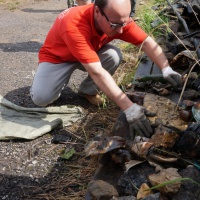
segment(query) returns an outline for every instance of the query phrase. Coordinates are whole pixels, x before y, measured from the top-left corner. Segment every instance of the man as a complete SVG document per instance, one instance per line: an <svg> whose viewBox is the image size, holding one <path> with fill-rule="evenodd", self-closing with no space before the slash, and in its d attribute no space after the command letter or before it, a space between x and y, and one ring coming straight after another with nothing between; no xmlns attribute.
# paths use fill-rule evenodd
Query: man
<svg viewBox="0 0 200 200"><path fill-rule="evenodd" d="M92 1L90 0L76 0L76 1L78 5L78 6L85 5L92 3Z"/></svg>
<svg viewBox="0 0 200 200"><path fill-rule="evenodd" d="M67 0L67 2L68 8L73 7L74 7L76 3L75 2L74 0Z"/></svg>
<svg viewBox="0 0 200 200"><path fill-rule="evenodd" d="M71 8L72 7L86 5L92 3L92 0L75 0L77 1L73 0L67 0L68 9L69 8Z"/></svg>
<svg viewBox="0 0 200 200"><path fill-rule="evenodd" d="M81 84L79 90L79 94L87 99L92 103L97 105L102 103L101 98L98 94L99 89L105 93L109 99L116 103L124 112L129 123L131 130L135 130L142 135L148 137L152 134L152 129L144 113L144 108L134 103L122 92L113 79L112 76L121 62L122 56L120 50L116 47L108 43L114 39L120 39L138 46L142 45L142 49L157 66L162 70L164 78L175 86L181 83L181 75L172 70L160 46L140 28L135 24L129 16L131 11L131 5L130 0L95 0L94 4L70 8L62 12L57 18L48 34L44 43L39 52L39 64L33 82L30 93L33 101L36 105L45 106L59 98L62 90L69 80L72 73L75 69L86 70L89 75Z"/></svg>
<svg viewBox="0 0 200 200"><path fill-rule="evenodd" d="M131 8L130 17L133 17L135 14L136 0L131 0Z"/></svg>
<svg viewBox="0 0 200 200"><path fill-rule="evenodd" d="M79 0L73 1L75 0L71 1L73 0L67 0L68 8L76 6L86 5L92 3L92 0Z"/></svg>

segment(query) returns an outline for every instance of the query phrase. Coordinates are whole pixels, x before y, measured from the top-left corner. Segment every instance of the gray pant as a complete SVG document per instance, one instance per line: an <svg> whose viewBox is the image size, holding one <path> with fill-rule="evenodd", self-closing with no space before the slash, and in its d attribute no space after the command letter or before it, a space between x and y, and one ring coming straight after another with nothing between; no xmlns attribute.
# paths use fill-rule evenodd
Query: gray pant
<svg viewBox="0 0 200 200"><path fill-rule="evenodd" d="M36 105L42 106L46 106L51 103L58 99L64 87L68 82L74 70L78 69L84 71L85 71L84 67L78 62L72 62L56 64L47 62L43 62L39 64L39 65L33 80L32 86L30 90L31 97L33 101ZM116 70L121 62L122 56L120 49L109 44L107 44L98 51L97 53L100 59L103 68L107 70L112 76ZM80 85L79 92L86 94L93 95L97 94L99 89L89 75Z"/></svg>

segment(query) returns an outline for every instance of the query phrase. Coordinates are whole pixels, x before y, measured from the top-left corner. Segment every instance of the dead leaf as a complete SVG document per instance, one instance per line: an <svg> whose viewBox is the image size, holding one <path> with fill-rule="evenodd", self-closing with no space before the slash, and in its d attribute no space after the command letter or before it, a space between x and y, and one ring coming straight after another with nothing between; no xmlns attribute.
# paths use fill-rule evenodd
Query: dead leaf
<svg viewBox="0 0 200 200"><path fill-rule="evenodd" d="M130 160L130 161L125 163L125 168L127 173L129 169L135 166L144 162L145 160L144 161L134 160Z"/></svg>
<svg viewBox="0 0 200 200"><path fill-rule="evenodd" d="M143 183L140 187L140 188L137 194L137 200L139 200L151 194L152 194L154 193L150 190L149 186L145 183Z"/></svg>

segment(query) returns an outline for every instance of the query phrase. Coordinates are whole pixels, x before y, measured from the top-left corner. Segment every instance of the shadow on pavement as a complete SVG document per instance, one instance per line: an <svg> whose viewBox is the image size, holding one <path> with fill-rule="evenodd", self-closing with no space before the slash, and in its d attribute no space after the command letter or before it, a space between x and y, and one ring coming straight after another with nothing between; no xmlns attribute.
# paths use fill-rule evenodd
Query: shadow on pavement
<svg viewBox="0 0 200 200"><path fill-rule="evenodd" d="M27 8L20 10L24 12L40 13L45 13L50 12L54 14L62 13L61 12L65 9L60 10L62 9L58 10L50 10L38 9ZM67 3L66 5L66 10L67 8Z"/></svg>
<svg viewBox="0 0 200 200"><path fill-rule="evenodd" d="M3 52L18 52L22 51L27 52L38 52L39 50L42 45L43 44L38 42L32 41L27 41L27 42L11 43L0 43L0 50L1 48Z"/></svg>

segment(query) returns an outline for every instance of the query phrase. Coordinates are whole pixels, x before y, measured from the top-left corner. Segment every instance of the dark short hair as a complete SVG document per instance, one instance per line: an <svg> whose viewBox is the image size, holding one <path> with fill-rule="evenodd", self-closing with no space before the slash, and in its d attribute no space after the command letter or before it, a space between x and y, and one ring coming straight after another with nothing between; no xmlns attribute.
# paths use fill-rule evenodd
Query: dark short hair
<svg viewBox="0 0 200 200"><path fill-rule="evenodd" d="M105 10L104 9L107 5L109 0L95 0L95 6L99 6L97 7L101 10Z"/></svg>

